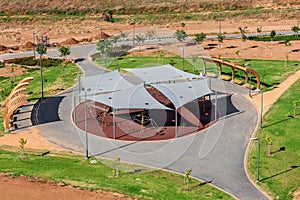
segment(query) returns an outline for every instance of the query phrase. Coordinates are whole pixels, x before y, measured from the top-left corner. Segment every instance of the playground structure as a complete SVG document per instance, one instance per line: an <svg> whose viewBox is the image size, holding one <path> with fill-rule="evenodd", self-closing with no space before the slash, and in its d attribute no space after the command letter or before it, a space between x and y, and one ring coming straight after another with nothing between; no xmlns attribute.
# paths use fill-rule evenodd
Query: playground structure
<svg viewBox="0 0 300 200"><path fill-rule="evenodd" d="M4 114L4 123L5 131L9 131L14 126L12 117L14 112L20 107L25 105L29 103L28 102L26 99L26 89L29 84L33 79L33 77L27 77L20 81L16 87L12 90L10 94L7 98L4 103L5 107Z"/></svg>
<svg viewBox="0 0 300 200"><path fill-rule="evenodd" d="M217 120L217 116L216 105L213 105L210 96L212 93L209 87L209 78L187 73L168 65L145 68L125 69L130 73L134 74L142 80L142 82L134 84L128 81L116 71L90 77L84 77L82 81L82 91L78 98L84 101L79 101L78 105L74 107L73 114L73 120L75 125L86 132L94 134L98 136L121 140L160 140L180 137L204 129Z"/></svg>
<svg viewBox="0 0 300 200"><path fill-rule="evenodd" d="M248 87L251 87L249 82L248 81L248 74L251 74L255 76L257 81L257 89L260 89L260 78L258 74L255 70L247 68L239 64L234 63L226 60L222 60L214 57L211 58L207 57L201 57L202 60L204 65L204 74L206 74L206 64L207 62L214 63L218 66L219 72L219 77L222 77L222 66L226 66L231 68L232 72L232 81L236 80L235 79L235 70L239 70L243 72L244 72L245 79L245 83L249 83L248 84Z"/></svg>

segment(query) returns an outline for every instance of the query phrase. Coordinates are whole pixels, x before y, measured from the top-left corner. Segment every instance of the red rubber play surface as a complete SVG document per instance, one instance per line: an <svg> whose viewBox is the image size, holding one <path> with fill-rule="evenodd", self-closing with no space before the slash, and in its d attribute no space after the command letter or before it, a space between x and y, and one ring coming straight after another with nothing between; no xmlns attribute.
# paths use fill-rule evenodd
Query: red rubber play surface
<svg viewBox="0 0 300 200"><path fill-rule="evenodd" d="M86 103L82 102L76 106L75 113L75 118L73 113L74 124L83 131L87 130L88 133L107 138L128 141L150 141L171 139L176 138L175 110L158 110L154 109L150 110L136 109L127 109L117 110L115 116L116 132L115 139L113 132L113 114L112 109L98 102L88 101ZM214 110L214 106L211 101L203 98L200 100L195 100L186 104L178 109L177 125L178 133L177 137L180 137L198 132L208 127L215 122ZM168 107L172 108L171 102L163 95L156 90L148 90L152 96L160 102Z"/></svg>

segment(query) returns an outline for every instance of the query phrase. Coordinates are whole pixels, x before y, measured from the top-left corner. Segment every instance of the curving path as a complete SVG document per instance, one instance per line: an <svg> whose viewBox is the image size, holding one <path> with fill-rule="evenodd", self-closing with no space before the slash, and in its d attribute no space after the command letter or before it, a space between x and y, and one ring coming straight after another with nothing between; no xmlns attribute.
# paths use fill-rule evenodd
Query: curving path
<svg viewBox="0 0 300 200"><path fill-rule="evenodd" d="M222 101L222 98L227 97L226 93L231 93L231 99L238 112L228 115L223 116L218 123L206 130L197 134L173 140L158 142L125 142L110 140L92 135L88 135L88 149L90 155L111 158L118 156L124 161L132 162L170 170L182 173L187 169L192 168L192 176L210 182L214 185L219 187L239 199L248 200L256 199L260 200L267 199L248 179L244 170L244 155L251 136L257 124L257 113L255 108L252 103L242 96L247 93L247 90L239 86L218 80L212 78L212 89L218 91L218 105L223 107L220 112L227 112L229 107L226 101ZM37 126L40 135L49 141L62 147L81 153L85 153L85 133L75 128L72 123L70 114L75 101L77 101L78 87L76 86L55 97L48 98L33 108L32 119ZM88 55L95 50L95 45L85 45L87 46L72 47L71 52L73 58L86 58L76 64L82 68L86 75L104 73L103 69L98 67L87 59ZM57 56L57 51L47 51L50 56ZM5 58L3 54L0 58ZM53 116L53 120L48 120Z"/></svg>

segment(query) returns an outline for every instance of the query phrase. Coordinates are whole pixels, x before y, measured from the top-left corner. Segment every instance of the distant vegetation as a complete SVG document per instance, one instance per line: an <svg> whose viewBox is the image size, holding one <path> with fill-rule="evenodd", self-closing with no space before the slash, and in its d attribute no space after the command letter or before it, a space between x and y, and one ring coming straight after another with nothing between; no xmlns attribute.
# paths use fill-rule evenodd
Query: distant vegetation
<svg viewBox="0 0 300 200"><path fill-rule="evenodd" d="M276 36L272 38L271 36L251 36L247 37L248 40L263 41L283 41L290 40L288 41L296 40L300 40L300 37L296 35L276 35Z"/></svg>
<svg viewBox="0 0 300 200"><path fill-rule="evenodd" d="M273 7L265 7L268 3L264 1L264 5L258 0L216 0L212 1L204 0L173 0L169 1L157 0L150 0L138 1L130 0L126 1L120 0L105 1L93 0L86 1L74 0L67 0L62 3L58 0L46 1L34 1L20 0L16 1L8 0L2 0L0 3L0 21L6 22L15 21L58 20L62 20L71 18L90 19L99 20L99 14L105 12L114 15L114 21L126 20L123 16L135 15L137 21L141 21L153 23L158 23L182 20L213 20L219 17L226 18L233 18L237 17L246 18L258 18L265 19L277 16L281 19L288 19L297 18L297 8L289 7L286 5L299 5L299 0L277 0L276 5L283 7L274 11ZM275 4L273 0L269 0L270 5Z"/></svg>

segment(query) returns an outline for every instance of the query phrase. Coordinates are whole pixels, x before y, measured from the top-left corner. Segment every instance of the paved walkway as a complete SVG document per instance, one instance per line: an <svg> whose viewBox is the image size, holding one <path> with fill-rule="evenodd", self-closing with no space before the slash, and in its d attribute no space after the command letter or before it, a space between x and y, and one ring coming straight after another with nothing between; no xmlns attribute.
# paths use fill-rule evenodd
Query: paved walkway
<svg viewBox="0 0 300 200"><path fill-rule="evenodd" d="M248 179L244 170L244 155L252 133L253 133L257 123L257 113L255 108L252 103L242 96L248 92L244 88L230 83L221 81L216 79L212 79L212 89L217 91L221 94L230 93L232 102L238 111L232 114L223 116L219 122L207 130L193 135L172 140L157 142L124 142L111 140L88 134L88 147L90 155L111 158L118 156L124 161L137 163L184 173L186 169L192 168L192 176L208 181L240 199L268 199L259 191L258 191ZM72 123L70 116L71 111L74 105L74 100L77 101L78 87L75 87L66 91L55 97L49 98L44 101L33 108L33 121L39 126L36 126L41 136L53 143L68 149L81 153L85 153L85 133L75 128ZM87 75L104 73L103 69L97 67L86 59L78 62ZM96 49L91 45L80 47L75 47L71 50L73 58L87 58L88 54ZM222 109L226 111L226 103ZM52 121L48 119L52 115Z"/></svg>
<svg viewBox="0 0 300 200"><path fill-rule="evenodd" d="M297 71L297 72L290 76L286 80L281 83L274 89L263 94L263 114L265 114L272 106L279 97L289 88L298 80L300 79L300 70ZM253 97L251 100L255 105L258 108L256 109L260 109L261 97L260 95L256 94L257 95L253 95Z"/></svg>

